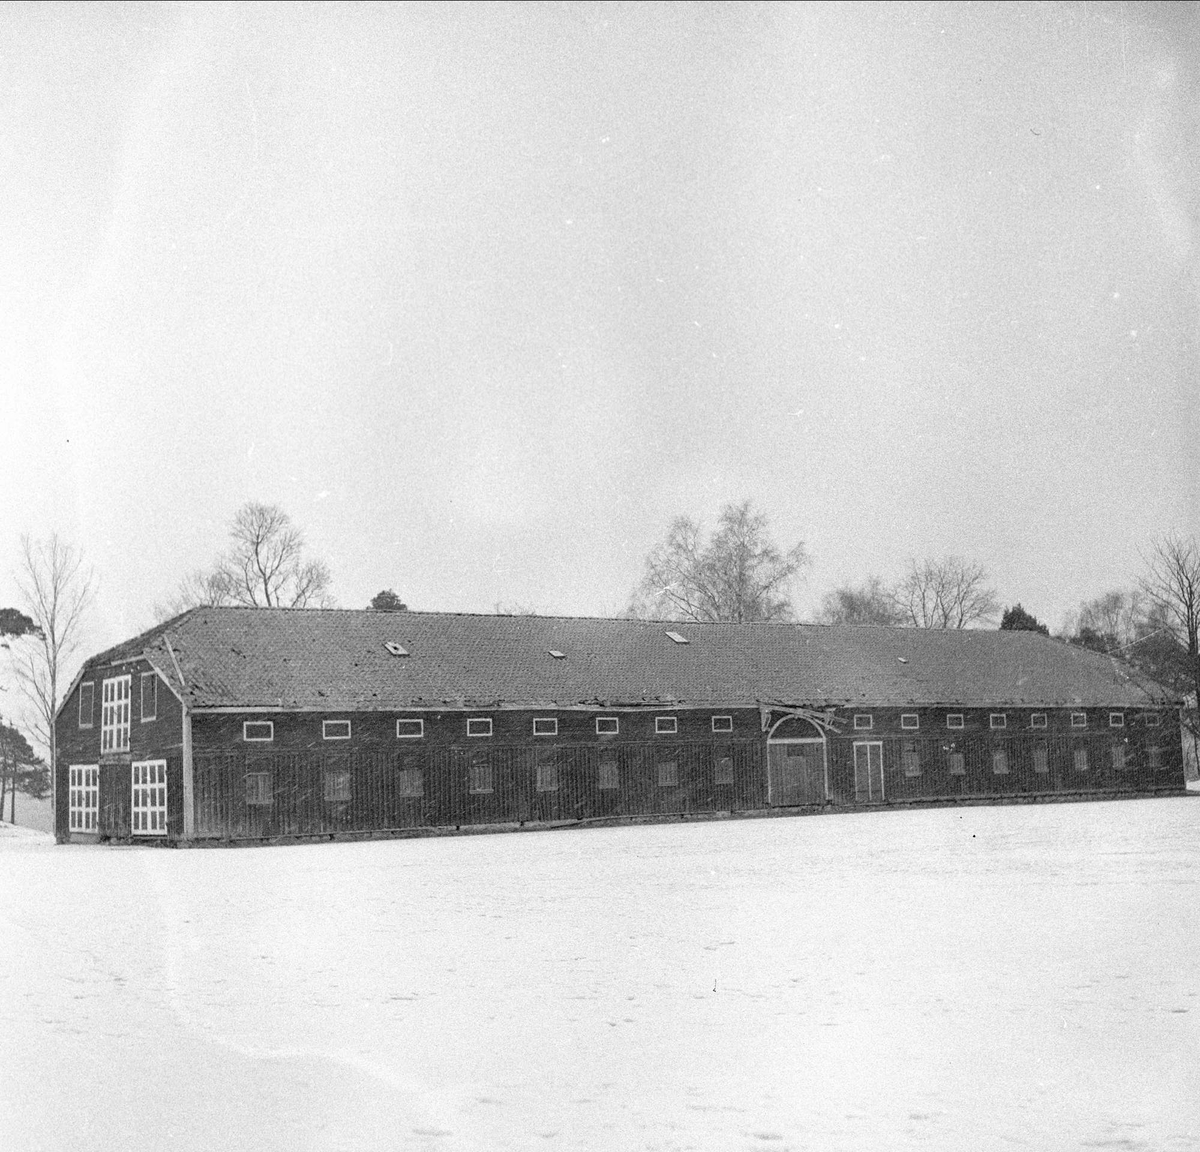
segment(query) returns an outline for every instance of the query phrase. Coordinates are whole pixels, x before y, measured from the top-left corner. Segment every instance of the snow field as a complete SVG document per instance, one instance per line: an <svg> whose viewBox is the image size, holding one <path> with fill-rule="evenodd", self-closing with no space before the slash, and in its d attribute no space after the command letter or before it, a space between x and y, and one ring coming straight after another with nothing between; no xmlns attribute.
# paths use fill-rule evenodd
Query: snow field
<svg viewBox="0 0 1200 1152"><path fill-rule="evenodd" d="M207 1149L807 1149L1198 1148L1200 1117L1192 1082L1200 1047L1200 1009L1191 970L1200 944L1200 805L1191 798L892 812L344 844L204 851L54 846L35 833L0 831L0 1149Z"/></svg>

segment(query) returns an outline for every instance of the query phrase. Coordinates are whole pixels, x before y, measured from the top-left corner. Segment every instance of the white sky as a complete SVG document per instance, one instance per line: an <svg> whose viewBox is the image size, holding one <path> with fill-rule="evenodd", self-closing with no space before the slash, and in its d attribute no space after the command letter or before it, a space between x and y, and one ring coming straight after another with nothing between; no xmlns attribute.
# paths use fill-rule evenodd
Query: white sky
<svg viewBox="0 0 1200 1152"><path fill-rule="evenodd" d="M0 603L11 603L20 532L58 531L82 546L100 578L91 650L145 628L184 573L216 555L235 509L248 498L283 504L333 571L338 602L355 607L391 586L414 608L489 611L498 601L562 613L603 614L623 607L648 549L679 512L713 520L724 502L748 498L767 513L782 545L804 539L816 561L796 600L808 612L835 582L896 573L910 555L960 553L989 567L1000 593L1054 624L1080 599L1132 581L1153 533L1197 530L1196 59L1195 17L1143 5L324 5L9 5L0 10L0 383L6 451L0 464Z"/></svg>

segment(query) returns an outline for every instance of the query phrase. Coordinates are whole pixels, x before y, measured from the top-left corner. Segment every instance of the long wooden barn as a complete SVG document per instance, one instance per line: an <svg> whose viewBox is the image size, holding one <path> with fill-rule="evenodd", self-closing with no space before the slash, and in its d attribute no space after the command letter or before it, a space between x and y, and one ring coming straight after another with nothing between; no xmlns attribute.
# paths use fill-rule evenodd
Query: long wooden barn
<svg viewBox="0 0 1200 1152"><path fill-rule="evenodd" d="M926 802L1177 792L1184 787L1178 698L1115 660L1032 633L773 624L683 624L629 620L366 611L197 608L88 660L57 714L57 834L60 841L238 842L708 814L844 809Z"/></svg>

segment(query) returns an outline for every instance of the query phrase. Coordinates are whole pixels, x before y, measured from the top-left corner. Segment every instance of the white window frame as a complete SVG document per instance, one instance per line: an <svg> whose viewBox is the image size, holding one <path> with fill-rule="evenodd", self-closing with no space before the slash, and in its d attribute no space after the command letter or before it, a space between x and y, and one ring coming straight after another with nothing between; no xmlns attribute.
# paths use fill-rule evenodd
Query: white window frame
<svg viewBox="0 0 1200 1152"><path fill-rule="evenodd" d="M711 731L715 732L728 733L733 731L733 719L732 715L714 715L711 719Z"/></svg>
<svg viewBox="0 0 1200 1152"><path fill-rule="evenodd" d="M476 717L467 719L467 736L474 738L484 738L493 736L493 722L491 718L487 717ZM483 730L478 730L482 727Z"/></svg>
<svg viewBox="0 0 1200 1152"><path fill-rule="evenodd" d="M920 725L919 720L919 714L913 713L903 713L900 718L901 722L901 729L906 730L919 730Z"/></svg>
<svg viewBox="0 0 1200 1152"><path fill-rule="evenodd" d="M856 713L853 717L853 729L857 731L873 730L873 714L868 713L864 714Z"/></svg>
<svg viewBox="0 0 1200 1152"><path fill-rule="evenodd" d="M94 725L94 711L95 681L81 682L79 700L79 719L78 728L83 729L91 729ZM88 702L87 719L85 722L83 704L85 696L85 689Z"/></svg>
<svg viewBox="0 0 1200 1152"><path fill-rule="evenodd" d="M1124 712L1108 712L1108 722L1110 728L1125 728L1125 717Z"/></svg>
<svg viewBox="0 0 1200 1152"><path fill-rule="evenodd" d="M611 716L603 716L595 718L595 730L597 735L619 735L620 725L619 717ZM602 728L601 725L611 725L611 728Z"/></svg>
<svg viewBox="0 0 1200 1152"><path fill-rule="evenodd" d="M533 736L558 736L558 719L553 717L535 717L533 720Z"/></svg>
<svg viewBox="0 0 1200 1152"><path fill-rule="evenodd" d="M102 701L101 752L128 752L130 747L131 674L107 678L102 681Z"/></svg>
<svg viewBox="0 0 1200 1152"><path fill-rule="evenodd" d="M167 766L165 760L149 760L131 763L131 836L167 836Z"/></svg>
<svg viewBox="0 0 1200 1152"><path fill-rule="evenodd" d="M657 716L655 719L655 734L669 734L674 735L678 733L678 726L677 717L673 716Z"/></svg>
<svg viewBox="0 0 1200 1152"><path fill-rule="evenodd" d="M1148 727L1160 727L1162 718L1160 713L1146 713L1144 717L1145 725Z"/></svg>
<svg viewBox="0 0 1200 1152"><path fill-rule="evenodd" d="M69 832L91 833L98 832L99 790L99 766L95 764L69 765Z"/></svg>
<svg viewBox="0 0 1200 1152"><path fill-rule="evenodd" d="M243 723L243 742L272 742L274 738L274 730L273 721L253 720L245 720ZM249 731L251 727L263 727L264 725L270 732L266 735L250 735Z"/></svg>
<svg viewBox="0 0 1200 1152"><path fill-rule="evenodd" d="M329 741L340 740L350 740L352 737L352 722L348 719L322 720L322 738ZM330 734L330 730L331 726L339 726L345 724L345 735L339 735Z"/></svg>
<svg viewBox="0 0 1200 1152"><path fill-rule="evenodd" d="M1072 728L1087 728L1087 716L1086 712L1072 712L1070 722Z"/></svg>
<svg viewBox="0 0 1200 1152"><path fill-rule="evenodd" d="M1006 713L989 713L989 728L993 730L999 730L1006 729L1007 725L1007 717Z"/></svg>
<svg viewBox="0 0 1200 1152"><path fill-rule="evenodd" d="M949 730L960 730L965 727L964 720L964 714L946 713L946 728Z"/></svg>
<svg viewBox="0 0 1200 1152"><path fill-rule="evenodd" d="M401 739L419 739L424 738L425 732L423 718L397 718L396 723L396 738ZM401 724L410 725L416 725L418 729L414 732L401 732Z"/></svg>
<svg viewBox="0 0 1200 1152"><path fill-rule="evenodd" d="M1048 722L1047 713L1042 712L1031 713L1030 720L1030 729L1048 729Z"/></svg>
<svg viewBox="0 0 1200 1152"><path fill-rule="evenodd" d="M140 719L142 723L155 721L157 719L158 685L158 674L154 672L145 672L140 674L139 689ZM146 686L148 679L153 685L153 711L148 717L145 712L146 694Z"/></svg>

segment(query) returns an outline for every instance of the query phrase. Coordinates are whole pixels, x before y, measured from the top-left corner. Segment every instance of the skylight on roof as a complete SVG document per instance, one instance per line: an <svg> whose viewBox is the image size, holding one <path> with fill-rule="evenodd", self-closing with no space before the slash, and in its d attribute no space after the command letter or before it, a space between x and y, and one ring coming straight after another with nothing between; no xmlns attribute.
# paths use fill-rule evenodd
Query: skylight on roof
<svg viewBox="0 0 1200 1152"><path fill-rule="evenodd" d="M387 641L384 645L387 650L393 655L399 657L411 655L406 648L394 641Z"/></svg>
<svg viewBox="0 0 1200 1152"><path fill-rule="evenodd" d="M556 659L565 659L565 653L554 649L550 649L547 653Z"/></svg>
<svg viewBox="0 0 1200 1152"><path fill-rule="evenodd" d="M688 644L689 642L688 638L675 631L667 631L665 635L677 644Z"/></svg>

